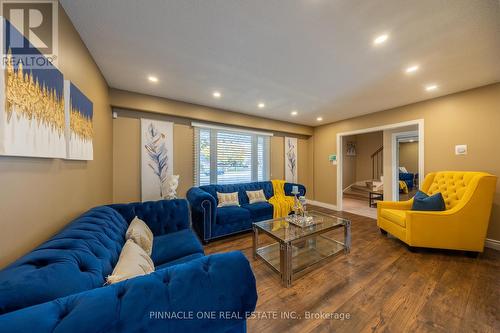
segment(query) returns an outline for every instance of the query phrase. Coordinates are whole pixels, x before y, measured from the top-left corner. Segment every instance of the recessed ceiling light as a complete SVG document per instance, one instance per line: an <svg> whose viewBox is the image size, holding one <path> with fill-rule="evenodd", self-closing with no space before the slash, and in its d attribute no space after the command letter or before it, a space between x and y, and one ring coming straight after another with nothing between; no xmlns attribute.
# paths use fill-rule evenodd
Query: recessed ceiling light
<svg viewBox="0 0 500 333"><path fill-rule="evenodd" d="M265 104L261 102L261 103L258 104L258 108L262 108L261 109L265 107Z"/></svg>
<svg viewBox="0 0 500 333"><path fill-rule="evenodd" d="M153 76L149 75L151 76L148 76L148 80L151 82L157 83L159 81L157 77Z"/></svg>
<svg viewBox="0 0 500 333"><path fill-rule="evenodd" d="M410 139L409 142L412 143L415 141L412 139Z"/></svg>
<svg viewBox="0 0 500 333"><path fill-rule="evenodd" d="M321 117L317 117L316 119L317 121L321 121L324 119Z"/></svg>
<svg viewBox="0 0 500 333"><path fill-rule="evenodd" d="M386 34L382 34L384 35L377 36L373 41L373 42L375 45L379 45L387 41L387 40L389 36Z"/></svg>
<svg viewBox="0 0 500 333"><path fill-rule="evenodd" d="M433 91L437 89L438 87L438 85L434 84L429 84L431 85L427 85L425 88L426 91Z"/></svg>
<svg viewBox="0 0 500 333"><path fill-rule="evenodd" d="M407 67L405 71L407 73L412 73L416 72L419 68L419 66L417 65L412 65L414 66Z"/></svg>
<svg viewBox="0 0 500 333"><path fill-rule="evenodd" d="M297 116L298 114L298 112L294 110L294 111L291 112L292 117L293 116Z"/></svg>
<svg viewBox="0 0 500 333"><path fill-rule="evenodd" d="M214 91L213 93L213 97L218 99L219 98L221 97L221 93L218 91Z"/></svg>

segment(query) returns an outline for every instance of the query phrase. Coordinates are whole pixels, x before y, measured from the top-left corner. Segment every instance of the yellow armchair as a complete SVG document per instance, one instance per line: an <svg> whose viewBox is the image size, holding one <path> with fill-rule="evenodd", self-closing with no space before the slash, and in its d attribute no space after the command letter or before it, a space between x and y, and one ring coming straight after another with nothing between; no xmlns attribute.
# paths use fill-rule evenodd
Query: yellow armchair
<svg viewBox="0 0 500 333"><path fill-rule="evenodd" d="M392 202L382 201L377 204L377 224L383 233L388 232L411 246L419 247L436 248L483 252L496 185L497 177L486 173L478 172L464 172L446 171L427 174L420 190L430 195L441 192L445 201L446 211L411 211L413 200L399 202Z"/></svg>

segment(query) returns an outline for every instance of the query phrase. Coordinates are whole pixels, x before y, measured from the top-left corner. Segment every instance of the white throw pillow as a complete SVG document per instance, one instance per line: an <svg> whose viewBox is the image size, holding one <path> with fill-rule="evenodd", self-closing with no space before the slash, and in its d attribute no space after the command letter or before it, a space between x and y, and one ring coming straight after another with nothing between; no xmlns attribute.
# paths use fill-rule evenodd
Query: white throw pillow
<svg viewBox="0 0 500 333"><path fill-rule="evenodd" d="M263 190L261 189L262 190L250 191L246 191L246 193L249 199L249 203L251 204L261 202L267 202L267 200Z"/></svg>
<svg viewBox="0 0 500 333"><path fill-rule="evenodd" d="M238 193L238 192L227 193L223 193L217 192L218 203L219 202L217 207L238 206L240 206L239 202Z"/></svg>
<svg viewBox="0 0 500 333"><path fill-rule="evenodd" d="M129 226L126 232L126 240L130 239L134 241L138 245L150 256L152 252L153 240L153 234L152 232L145 222L140 219L136 216L132 221Z"/></svg>
<svg viewBox="0 0 500 333"><path fill-rule="evenodd" d="M122 249L117 263L111 275L107 277L107 284L111 284L115 283L138 276L149 274L154 272L154 264L151 259L143 249L132 240L128 239Z"/></svg>

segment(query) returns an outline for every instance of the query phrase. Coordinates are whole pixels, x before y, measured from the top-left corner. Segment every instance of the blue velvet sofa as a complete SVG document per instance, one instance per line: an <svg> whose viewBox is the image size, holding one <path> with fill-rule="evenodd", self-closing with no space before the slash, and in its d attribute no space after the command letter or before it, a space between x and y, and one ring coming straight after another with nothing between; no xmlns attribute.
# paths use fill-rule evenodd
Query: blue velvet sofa
<svg viewBox="0 0 500 333"><path fill-rule="evenodd" d="M255 279L247 259L239 252L234 252L205 256L201 244L190 228L189 206L186 200L165 200L156 202L124 204L96 207L83 214L46 242L0 271L0 332L87 332L246 332L246 315L255 309L257 297ZM156 272L110 285L105 285L106 276L111 273L119 257L128 225L135 215L144 220L152 230L154 237L152 257Z"/></svg>
<svg viewBox="0 0 500 333"><path fill-rule="evenodd" d="M412 173L406 173L400 172L399 175L399 180L405 182L407 186L409 191L413 190L414 184L414 174Z"/></svg>
<svg viewBox="0 0 500 333"><path fill-rule="evenodd" d="M271 198L274 194L273 187L271 181L265 181L263 182L258 182L224 185L208 185L191 188L186 195L191 207L193 227L201 239L205 242L221 237L245 231L251 230L252 223L273 218L273 208L271 204L265 202L250 204L245 191L263 190L267 199ZM217 192L224 193L239 192L240 207L235 206L218 208ZM307 190L303 185L290 183L285 183L284 189L286 195L292 196L292 188L295 184L299 188L300 196L305 196Z"/></svg>

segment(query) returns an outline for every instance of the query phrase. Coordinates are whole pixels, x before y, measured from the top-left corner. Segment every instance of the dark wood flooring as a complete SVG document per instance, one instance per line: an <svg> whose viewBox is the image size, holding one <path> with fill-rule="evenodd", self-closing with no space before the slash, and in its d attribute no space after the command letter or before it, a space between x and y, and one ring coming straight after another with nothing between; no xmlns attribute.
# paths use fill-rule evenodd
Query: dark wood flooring
<svg viewBox="0 0 500 333"><path fill-rule="evenodd" d="M282 287L277 274L259 259L252 259L252 235L248 233L213 242L206 246L206 253L216 253L237 250L242 250L251 263L256 278L259 297L256 312L261 318L248 320L248 333L281 332L500 332L500 252L488 249L476 258L467 257L463 252L432 250L419 250L415 253L410 252L404 244L395 238L381 235L373 219L346 213L337 212L315 207L310 208L352 219L352 252L347 255L341 254L324 262L317 268L295 281L290 289ZM306 318L307 313L315 315L330 316L334 313L348 315L350 319ZM281 319L287 314L296 319ZM276 313L279 319L271 319Z"/></svg>

